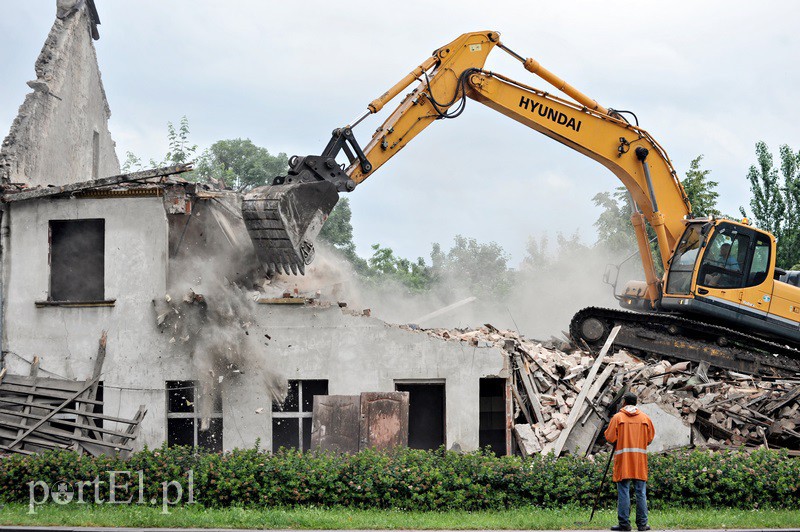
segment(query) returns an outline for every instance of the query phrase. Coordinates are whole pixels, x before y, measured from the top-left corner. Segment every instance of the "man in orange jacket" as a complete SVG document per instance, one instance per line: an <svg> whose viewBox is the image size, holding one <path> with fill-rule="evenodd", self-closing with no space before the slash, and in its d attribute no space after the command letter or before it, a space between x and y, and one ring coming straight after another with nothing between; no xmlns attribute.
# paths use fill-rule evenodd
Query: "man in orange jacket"
<svg viewBox="0 0 800 532"><path fill-rule="evenodd" d="M638 401L636 394L628 392L623 397L622 409L611 420L609 426L605 432L605 439L615 445L614 458L613 481L617 483L618 493L618 525L611 527L612 531L630 531L630 485L632 480L636 499L636 520L638 531L649 531L646 496L646 482L648 478L647 446L652 442L655 432L651 419L636 406Z"/></svg>

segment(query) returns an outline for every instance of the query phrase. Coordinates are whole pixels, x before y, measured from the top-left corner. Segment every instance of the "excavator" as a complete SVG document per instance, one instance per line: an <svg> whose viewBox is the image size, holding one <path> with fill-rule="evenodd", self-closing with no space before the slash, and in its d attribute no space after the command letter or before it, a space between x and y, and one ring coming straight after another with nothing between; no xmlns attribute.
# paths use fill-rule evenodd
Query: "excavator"
<svg viewBox="0 0 800 532"><path fill-rule="evenodd" d="M468 32L437 50L391 88L367 105L367 110L346 126L335 129L322 154L290 158L287 175L276 177L271 185L252 190L242 198L242 213L260 262L271 272L302 274L314 258L314 241L342 192L351 192L436 120L457 118L464 110L467 98L480 103L602 164L620 180L630 195L634 209L631 220L644 273L644 281L630 281L618 294L607 270L606 281L613 284L621 309L588 307L575 314L569 328L573 339L594 349L603 344L614 325L623 325L615 340L615 346L761 375L796 375L800 369L800 275L776 268L776 237L751 225L746 219L738 221L712 217L693 217L690 202L664 148L642 127L633 113L600 105L531 58L521 56L502 43L498 31ZM564 95L558 96L484 69L485 60L495 47L507 53ZM403 98L362 149L352 131L362 120L379 111L416 81L416 85ZM647 227L653 232L664 273L659 276ZM342 151L348 162L336 162Z"/></svg>

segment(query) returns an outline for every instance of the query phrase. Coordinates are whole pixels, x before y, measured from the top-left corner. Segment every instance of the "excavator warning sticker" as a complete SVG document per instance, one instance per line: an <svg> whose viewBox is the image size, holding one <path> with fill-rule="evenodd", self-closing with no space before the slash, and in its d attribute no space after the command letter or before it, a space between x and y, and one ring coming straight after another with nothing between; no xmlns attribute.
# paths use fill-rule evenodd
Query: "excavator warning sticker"
<svg viewBox="0 0 800 532"><path fill-rule="evenodd" d="M482 50L482 45L480 44L470 44L469 47L470 52L477 52Z"/></svg>

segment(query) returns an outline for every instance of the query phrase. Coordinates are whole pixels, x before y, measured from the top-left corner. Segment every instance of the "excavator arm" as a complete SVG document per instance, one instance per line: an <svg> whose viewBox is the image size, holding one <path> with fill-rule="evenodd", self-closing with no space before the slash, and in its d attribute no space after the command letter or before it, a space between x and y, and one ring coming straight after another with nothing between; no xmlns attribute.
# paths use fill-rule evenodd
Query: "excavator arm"
<svg viewBox="0 0 800 532"><path fill-rule="evenodd" d="M621 113L605 108L544 68L537 61L519 56L501 43L497 32L476 32L463 35L440 49L367 107L367 112L349 125L334 131L332 139L321 156L295 157L291 159L289 175L276 178L273 186L254 191L243 199L244 215L261 260L273 271L301 272L313 257L313 241L338 197L337 192L350 191L370 176L435 120L459 117L469 99L479 102L599 162L620 179L633 198L636 210L632 218L648 286L646 298L654 303L661 293L643 223L645 219L655 230L663 263L667 264L672 251L684 230L683 220L691 209L679 179L664 150L646 131L624 119ZM561 98L483 69L488 54L497 46L521 61L526 69L547 81L571 99ZM419 81L378 129L362 151L353 135L353 127L370 114L376 113L417 80ZM341 168L335 159L344 150L349 165Z"/></svg>

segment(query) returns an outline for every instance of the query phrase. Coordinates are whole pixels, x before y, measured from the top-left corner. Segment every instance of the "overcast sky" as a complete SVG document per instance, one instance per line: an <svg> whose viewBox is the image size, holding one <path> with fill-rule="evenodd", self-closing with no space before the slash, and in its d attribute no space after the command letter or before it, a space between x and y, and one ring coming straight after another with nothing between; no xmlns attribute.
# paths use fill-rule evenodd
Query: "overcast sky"
<svg viewBox="0 0 800 532"><path fill-rule="evenodd" d="M792 0L765 2L674 0L669 2L600 0L548 2L463 0L379 2L200 0L95 0L102 23L96 49L112 114L110 126L121 161L128 150L146 159L166 152L166 123L189 117L192 141L205 148L218 139L243 137L276 153L319 154L333 130L360 114L370 102L441 46L467 31L497 30L507 46L538 61L605 106L635 111L644 127L665 147L681 176L699 153L719 184L722 211L735 213L750 200L745 174L754 160L754 143L764 139L776 155L780 143L800 150L800 108L797 104L800 3ZM358 252L368 256L370 244L379 242L406 257L428 256L433 241L448 248L456 234L499 243L519 262L529 235L579 232L585 244L595 242L593 194L619 186L615 177L600 165L473 101L459 119L436 122L350 196ZM0 83L0 126L4 137L29 88L24 83L35 76L33 66L55 16L54 0L4 1L0 27L0 56L4 70ZM552 89L497 48L487 62L487 68L545 90ZM355 129L362 145L387 114L383 113Z"/></svg>

